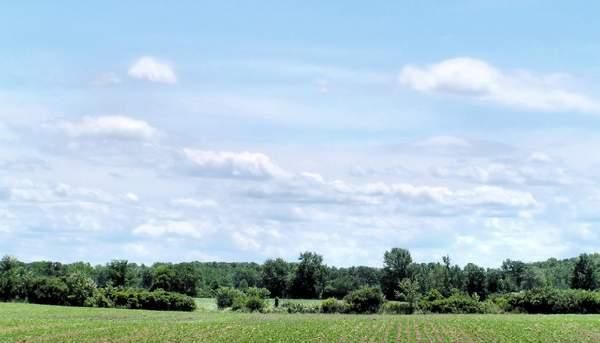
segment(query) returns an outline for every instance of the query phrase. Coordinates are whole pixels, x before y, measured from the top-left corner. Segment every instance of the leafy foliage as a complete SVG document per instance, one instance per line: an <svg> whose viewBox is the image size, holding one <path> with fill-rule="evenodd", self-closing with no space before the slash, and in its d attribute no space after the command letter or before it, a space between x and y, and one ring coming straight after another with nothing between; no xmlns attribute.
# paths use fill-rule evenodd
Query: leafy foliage
<svg viewBox="0 0 600 343"><path fill-rule="evenodd" d="M383 295L379 289L374 287L364 287L357 290L350 292L344 299L348 305L348 311L352 313L377 313L380 309L383 304L384 300Z"/></svg>

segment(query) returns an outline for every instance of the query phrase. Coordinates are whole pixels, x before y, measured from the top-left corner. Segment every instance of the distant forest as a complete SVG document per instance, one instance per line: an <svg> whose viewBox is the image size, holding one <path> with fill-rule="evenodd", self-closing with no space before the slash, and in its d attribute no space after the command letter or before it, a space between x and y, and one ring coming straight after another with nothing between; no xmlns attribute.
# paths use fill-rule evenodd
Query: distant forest
<svg viewBox="0 0 600 343"><path fill-rule="evenodd" d="M24 263L6 255L0 262L0 298L9 292L9 287L15 288L31 279L52 277L65 278L73 274L84 275L94 281L98 287L137 288L151 291L160 289L184 294L194 297L213 297L220 287L230 287L244 289L250 287L267 288L272 297L289 298L342 298L350 292L366 286L379 288L388 300L396 299L398 295L398 286L401 280L409 279L417 282L421 295L436 290L446 297L457 291L484 299L493 294L501 294L547 287L559 289L580 289L593 290L599 288L600 264L600 254L583 254L578 257L560 260L552 258L542 262L528 263L506 259L499 268L483 268L471 262L463 267L451 263L450 257L444 257L442 261L426 263L414 263L408 250L395 248L384 253L382 268L361 266L342 268L324 265L322 256L313 252L302 252L296 262L288 262L280 258L267 260L262 264L213 262L155 263L151 266L133 263L123 260L114 260L104 265L94 265L84 262L64 264L58 262L44 261Z"/></svg>

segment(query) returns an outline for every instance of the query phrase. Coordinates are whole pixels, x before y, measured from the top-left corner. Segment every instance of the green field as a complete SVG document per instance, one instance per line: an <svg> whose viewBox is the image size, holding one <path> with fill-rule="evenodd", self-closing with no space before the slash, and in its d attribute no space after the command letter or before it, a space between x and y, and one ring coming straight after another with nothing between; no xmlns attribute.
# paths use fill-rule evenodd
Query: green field
<svg viewBox="0 0 600 343"><path fill-rule="evenodd" d="M600 342L600 315L417 315L411 316L391 315L251 314L211 311L181 312L160 312L129 310L63 307L7 303L0 303L0 342Z"/></svg>

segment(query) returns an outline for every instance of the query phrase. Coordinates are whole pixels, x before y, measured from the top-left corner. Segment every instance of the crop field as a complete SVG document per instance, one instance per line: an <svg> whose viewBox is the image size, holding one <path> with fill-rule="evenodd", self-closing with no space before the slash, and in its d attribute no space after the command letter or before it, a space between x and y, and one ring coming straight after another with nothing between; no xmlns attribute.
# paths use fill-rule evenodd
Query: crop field
<svg viewBox="0 0 600 343"><path fill-rule="evenodd" d="M600 315L416 315L412 316L396 315L251 314L210 311L182 312L159 312L131 310L63 307L24 304L0 303L0 342L600 342Z"/></svg>

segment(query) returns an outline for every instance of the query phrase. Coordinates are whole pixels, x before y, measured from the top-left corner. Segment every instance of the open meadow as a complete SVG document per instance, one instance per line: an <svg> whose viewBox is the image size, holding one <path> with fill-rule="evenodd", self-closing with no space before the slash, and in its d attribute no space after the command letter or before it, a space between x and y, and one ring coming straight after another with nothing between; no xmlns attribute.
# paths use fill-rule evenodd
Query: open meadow
<svg viewBox="0 0 600 343"><path fill-rule="evenodd" d="M133 310L65 307L10 303L0 303L0 342L545 342L600 342L600 315L337 315L315 314L256 314L225 312L205 310L201 306L196 312L168 312Z"/></svg>

